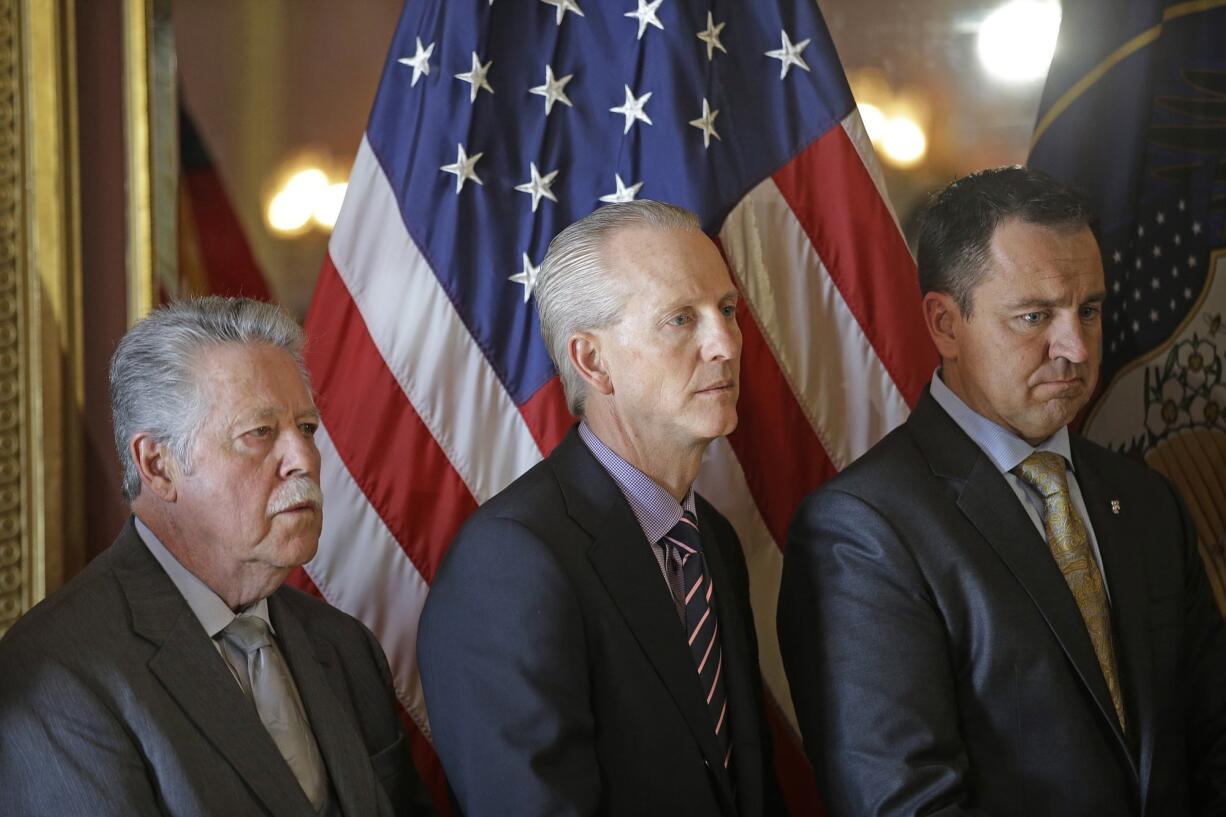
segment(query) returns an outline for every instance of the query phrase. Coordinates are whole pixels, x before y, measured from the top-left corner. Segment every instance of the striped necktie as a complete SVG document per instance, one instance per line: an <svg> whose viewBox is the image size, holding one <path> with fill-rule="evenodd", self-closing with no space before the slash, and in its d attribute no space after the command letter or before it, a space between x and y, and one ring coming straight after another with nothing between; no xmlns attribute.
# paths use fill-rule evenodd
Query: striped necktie
<svg viewBox="0 0 1226 817"><path fill-rule="evenodd" d="M671 545L680 558L684 580L684 595L686 634L718 740L724 753L723 766L728 769L731 757L731 744L718 624L714 606L714 588L705 569L701 540L694 515L687 509L680 520L664 538Z"/></svg>

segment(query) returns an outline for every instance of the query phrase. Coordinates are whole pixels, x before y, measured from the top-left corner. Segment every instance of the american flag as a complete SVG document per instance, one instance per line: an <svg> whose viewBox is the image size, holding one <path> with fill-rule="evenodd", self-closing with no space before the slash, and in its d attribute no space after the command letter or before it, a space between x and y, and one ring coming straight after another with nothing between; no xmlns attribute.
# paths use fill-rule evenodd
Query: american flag
<svg viewBox="0 0 1226 817"><path fill-rule="evenodd" d="M679 0L411 0L402 13L307 320L310 365L321 411L325 523L320 552L306 570L321 596L369 624L389 654L399 698L419 739L417 760L430 780L429 723L414 662L418 616L445 549L467 515L549 452L573 422L539 333L532 294L537 271L552 235L605 202L647 197L691 208L721 245L743 296L739 316L744 341L739 429L711 446L697 488L734 523L747 554L766 685L775 715L781 782L795 814L817 813L810 776L798 749L790 698L776 643L774 615L786 528L800 499L904 419L936 363L920 318L915 267L887 202L880 173L826 27L814 2L683 2Z"/></svg>

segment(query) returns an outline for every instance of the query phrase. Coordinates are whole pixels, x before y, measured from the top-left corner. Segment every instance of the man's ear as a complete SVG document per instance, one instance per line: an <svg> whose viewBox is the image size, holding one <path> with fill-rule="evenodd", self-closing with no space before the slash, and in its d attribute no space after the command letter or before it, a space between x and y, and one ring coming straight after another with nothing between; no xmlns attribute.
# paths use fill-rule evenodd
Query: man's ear
<svg viewBox="0 0 1226 817"><path fill-rule="evenodd" d="M922 300L922 306L925 325L942 359L953 361L958 360L959 331L965 319L955 299L947 293L931 291L925 294Z"/></svg>
<svg viewBox="0 0 1226 817"><path fill-rule="evenodd" d="M177 497L177 481L179 473L165 445L146 432L139 432L132 437L129 446L129 454L135 464L143 486L143 490L147 490L166 502L174 502Z"/></svg>
<svg viewBox="0 0 1226 817"><path fill-rule="evenodd" d="M571 364L590 389L594 392L607 395L613 393L613 386L611 374L607 368L607 362L601 353L600 337L588 332L577 332L569 338L567 347L568 355Z"/></svg>

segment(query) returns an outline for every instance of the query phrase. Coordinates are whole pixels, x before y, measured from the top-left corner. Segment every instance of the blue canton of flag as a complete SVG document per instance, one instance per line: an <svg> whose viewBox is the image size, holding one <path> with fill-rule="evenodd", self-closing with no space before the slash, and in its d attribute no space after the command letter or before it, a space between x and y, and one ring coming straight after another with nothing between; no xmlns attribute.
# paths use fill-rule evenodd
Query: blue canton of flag
<svg viewBox="0 0 1226 817"><path fill-rule="evenodd" d="M850 92L816 4L734 3L623 3L448 0L407 3L392 45L368 129L368 139L396 193L407 227L515 402L523 403L554 375L527 297L550 238L603 202L644 196L695 210L711 234L746 192L846 115L852 107Z"/></svg>

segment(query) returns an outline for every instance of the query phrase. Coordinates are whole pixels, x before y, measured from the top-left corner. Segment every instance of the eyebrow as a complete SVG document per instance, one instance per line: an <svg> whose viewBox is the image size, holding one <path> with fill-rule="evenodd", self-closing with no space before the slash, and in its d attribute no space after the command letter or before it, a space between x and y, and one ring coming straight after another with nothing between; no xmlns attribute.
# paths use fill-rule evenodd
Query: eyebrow
<svg viewBox="0 0 1226 817"><path fill-rule="evenodd" d="M692 298L685 297L670 303L660 309L660 314L664 315L681 308L687 308L693 306L694 302ZM718 300L722 302L730 300L739 300L740 294L738 290L734 288L722 294Z"/></svg>
<svg viewBox="0 0 1226 817"><path fill-rule="evenodd" d="M1038 298L1028 298L1009 303L1006 308L1010 310L1025 309L1049 309L1061 307L1065 303L1059 300ZM1082 301L1081 305L1103 302L1107 297L1105 289L1092 294Z"/></svg>
<svg viewBox="0 0 1226 817"><path fill-rule="evenodd" d="M280 412L272 407L264 407L236 417L232 425L243 425L254 422L261 422L271 418L275 418ZM318 408L314 406L297 411L294 416L296 421L307 419L319 421L321 416Z"/></svg>

